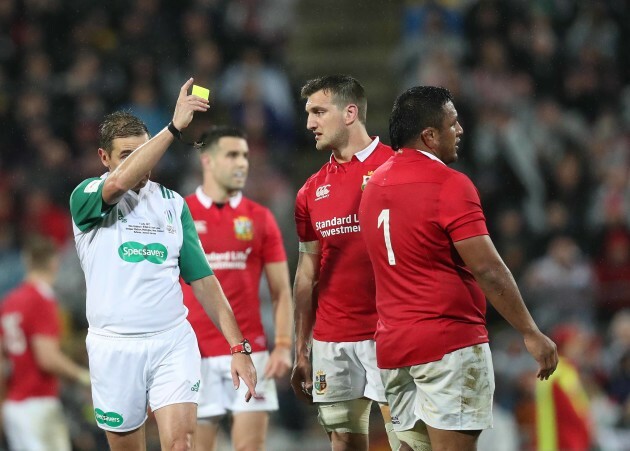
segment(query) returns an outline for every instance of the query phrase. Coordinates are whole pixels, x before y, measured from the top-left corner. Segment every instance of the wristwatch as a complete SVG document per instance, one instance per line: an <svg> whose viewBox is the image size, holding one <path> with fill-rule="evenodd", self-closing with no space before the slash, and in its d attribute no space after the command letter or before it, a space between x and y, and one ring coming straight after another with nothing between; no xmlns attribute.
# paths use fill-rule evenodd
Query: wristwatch
<svg viewBox="0 0 630 451"><path fill-rule="evenodd" d="M243 341L231 347L231 354L240 353L244 354L249 355L252 353L252 349L251 345L247 339L243 339Z"/></svg>

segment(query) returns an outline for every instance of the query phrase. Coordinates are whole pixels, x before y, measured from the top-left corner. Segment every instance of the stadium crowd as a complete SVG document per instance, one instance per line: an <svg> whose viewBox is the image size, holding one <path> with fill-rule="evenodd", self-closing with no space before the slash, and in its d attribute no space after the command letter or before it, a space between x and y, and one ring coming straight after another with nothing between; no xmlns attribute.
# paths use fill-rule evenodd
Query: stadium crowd
<svg viewBox="0 0 630 451"><path fill-rule="evenodd" d="M401 39L391 63L396 70L400 90L417 84L446 86L456 99L464 136L456 168L468 174L478 187L493 240L514 275L538 324L557 341L560 353L576 365L588 401L586 418L594 447L613 450L629 449L630 433L630 56L630 5L623 1L535 0L465 0L407 1L382 7L401 7ZM0 201L0 297L17 285L24 274L19 251L33 233L50 237L62 248L63 260L56 291L66 314L66 346L77 360L85 362L83 339L85 334L84 282L73 241L67 198L79 181L105 172L96 158L98 124L107 112L127 108L146 122L152 134L167 125L178 87L192 74L196 84L210 88L214 108L203 121L241 125L248 135L252 168L245 193L272 210L278 219L290 260L296 258L297 241L292 218L296 190L305 180L296 180L296 154L314 153L312 141L303 138L304 116L298 92L303 80L296 80L287 68L286 53L293 26L299 23L294 0L146 0L101 2L81 0L0 0ZM532 361L501 319L490 310L488 320L496 372L496 429L482 434L480 450L487 436L506 444L499 449L532 449L539 431L536 422L537 396ZM68 386L63 396L76 450L101 449L104 439L94 424L88 391ZM193 149L180 143L159 165L153 178L187 196L200 182ZM275 425L298 435L313 424L313 411L295 402L288 384L280 388L280 411Z"/></svg>

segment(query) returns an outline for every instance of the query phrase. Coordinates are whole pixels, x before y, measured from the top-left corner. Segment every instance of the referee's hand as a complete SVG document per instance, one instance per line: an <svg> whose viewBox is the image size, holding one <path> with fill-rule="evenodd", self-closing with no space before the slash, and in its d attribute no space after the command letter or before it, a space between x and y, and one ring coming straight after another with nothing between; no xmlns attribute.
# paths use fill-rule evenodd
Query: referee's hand
<svg viewBox="0 0 630 451"><path fill-rule="evenodd" d="M258 396L255 389L257 382L257 376L256 371L250 356L242 353L236 353L232 355L231 369L231 373L235 390L239 388L240 384L240 380L241 378L248 388L248 390L245 396L245 401L248 402L253 397Z"/></svg>
<svg viewBox="0 0 630 451"><path fill-rule="evenodd" d="M194 80L191 78L181 87L172 120L173 124L177 130L181 131L189 125L193 118L195 111L207 111L209 108L209 101L203 98L193 95L188 95L188 90L192 85Z"/></svg>

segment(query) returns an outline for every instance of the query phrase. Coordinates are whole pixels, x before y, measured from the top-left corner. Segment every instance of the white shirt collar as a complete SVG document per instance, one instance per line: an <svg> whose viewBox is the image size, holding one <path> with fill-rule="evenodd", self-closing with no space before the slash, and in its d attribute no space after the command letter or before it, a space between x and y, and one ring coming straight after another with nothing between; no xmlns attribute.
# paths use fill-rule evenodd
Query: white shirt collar
<svg viewBox="0 0 630 451"><path fill-rule="evenodd" d="M211 207L213 203L212 199L203 192L202 186L198 186L195 192L197 198L202 205L207 209ZM236 195L232 196L229 200L229 204L233 209L237 208L241 201L243 196L240 190Z"/></svg>
<svg viewBox="0 0 630 451"><path fill-rule="evenodd" d="M444 162L434 155L425 151L424 151L416 149L415 150L423 154L429 158L433 160L437 161L445 165L446 167L446 165Z"/></svg>
<svg viewBox="0 0 630 451"><path fill-rule="evenodd" d="M379 142L380 139L377 135L368 146L362 150L354 154L360 162L363 162L370 156L377 146ZM332 164L334 158L332 154L331 153L330 161Z"/></svg>

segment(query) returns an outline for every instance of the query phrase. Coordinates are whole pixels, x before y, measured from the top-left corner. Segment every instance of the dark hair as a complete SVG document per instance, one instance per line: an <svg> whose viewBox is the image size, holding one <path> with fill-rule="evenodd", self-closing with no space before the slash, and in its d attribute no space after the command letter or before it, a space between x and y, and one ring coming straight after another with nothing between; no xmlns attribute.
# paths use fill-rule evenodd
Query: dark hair
<svg viewBox="0 0 630 451"><path fill-rule="evenodd" d="M244 131L238 127L228 126L212 126L209 130L205 132L196 144L196 146L201 152L210 151L218 142L222 137L232 137L246 139L246 135Z"/></svg>
<svg viewBox="0 0 630 451"><path fill-rule="evenodd" d="M30 235L25 242L22 249L22 254L27 270L44 270L48 269L50 262L58 253L58 249L55 243L50 238L39 235Z"/></svg>
<svg viewBox="0 0 630 451"><path fill-rule="evenodd" d="M321 90L327 93L331 94L333 103L340 108L344 108L349 104L356 104L358 108L358 116L361 123L366 124L367 106L367 98L363 86L354 78L348 75L337 74L324 76L309 80L301 89L301 97L306 99L313 94Z"/></svg>
<svg viewBox="0 0 630 451"><path fill-rule="evenodd" d="M389 121L390 143L395 150L409 146L419 137L423 130L429 127L441 129L446 112L444 108L445 104L453 101L450 91L445 88L430 86L420 86L411 88L404 92L395 100Z"/></svg>
<svg viewBox="0 0 630 451"><path fill-rule="evenodd" d="M141 136L145 134L151 137L144 122L132 114L128 111L120 111L109 114L105 117L99 128L99 144L109 155L113 149L112 144L114 139Z"/></svg>

